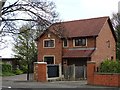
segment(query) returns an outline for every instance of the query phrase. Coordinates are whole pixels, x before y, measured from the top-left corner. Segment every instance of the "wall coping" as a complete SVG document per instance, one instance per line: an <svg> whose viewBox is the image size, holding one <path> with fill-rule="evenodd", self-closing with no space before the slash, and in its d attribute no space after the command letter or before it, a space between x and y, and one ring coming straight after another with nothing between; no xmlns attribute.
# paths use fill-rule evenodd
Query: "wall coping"
<svg viewBox="0 0 120 90"><path fill-rule="evenodd" d="M95 72L95 74L106 75L120 75L120 73L105 73L99 72Z"/></svg>
<svg viewBox="0 0 120 90"><path fill-rule="evenodd" d="M95 64L97 62L93 61L87 61L87 64L91 64L91 63Z"/></svg>
<svg viewBox="0 0 120 90"><path fill-rule="evenodd" d="M34 64L48 64L45 62L34 62Z"/></svg>

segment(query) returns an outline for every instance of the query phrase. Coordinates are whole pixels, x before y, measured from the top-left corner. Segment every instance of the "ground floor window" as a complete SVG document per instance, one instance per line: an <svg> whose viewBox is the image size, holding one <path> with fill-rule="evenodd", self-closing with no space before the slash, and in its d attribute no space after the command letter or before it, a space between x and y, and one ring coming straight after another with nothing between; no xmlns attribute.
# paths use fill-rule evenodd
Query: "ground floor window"
<svg viewBox="0 0 120 90"><path fill-rule="evenodd" d="M54 56L45 56L44 58L44 62L47 62L47 64L54 64Z"/></svg>

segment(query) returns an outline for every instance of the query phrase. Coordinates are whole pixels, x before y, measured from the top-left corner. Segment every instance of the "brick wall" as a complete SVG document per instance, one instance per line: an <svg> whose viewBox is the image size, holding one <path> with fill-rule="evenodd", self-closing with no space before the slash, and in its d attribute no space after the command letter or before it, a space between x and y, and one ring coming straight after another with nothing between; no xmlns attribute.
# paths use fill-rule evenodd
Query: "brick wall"
<svg viewBox="0 0 120 90"><path fill-rule="evenodd" d="M108 59L109 58L110 60L113 55L113 59L116 60L116 43L112 33L110 29L110 27L107 21L106 22L101 31L96 39L96 46L97 50L95 50L95 51L92 55L92 56L91 60L94 61L96 61L97 66L99 66L99 65L104 59ZM108 44L110 44L110 47L108 47Z"/></svg>
<svg viewBox="0 0 120 90"><path fill-rule="evenodd" d="M37 47L38 45L38 61L44 61L43 58L44 60L44 55L54 55L55 57L55 64L59 64L62 63L62 54L63 56L65 51L66 53L66 50L73 48L92 48L96 47L97 48L94 52L91 57L91 61L96 61L97 66L99 66L100 63L104 60L109 58L110 60L112 56L115 61L116 57L116 43L112 33L110 29L111 29L107 21L106 22L98 36L99 37L87 37L87 47L73 47L73 40L71 37L69 40L68 46L67 48L63 48L63 43L61 39L59 37L52 33L48 32L47 32L41 36L38 40ZM55 48L44 48L43 45L43 40L45 39L55 39ZM110 47L108 47L108 41L110 41ZM52 37L48 37L48 34L52 34L50 36Z"/></svg>
<svg viewBox="0 0 120 90"><path fill-rule="evenodd" d="M95 62L91 61L92 62L87 62L87 80L88 84L94 84L94 76L95 66Z"/></svg>
<svg viewBox="0 0 120 90"><path fill-rule="evenodd" d="M87 83L93 85L97 85L110 86L120 87L120 74L113 74L115 73L111 74L107 74L109 73L103 74L95 72L95 67L96 63L94 62L88 62L87 65Z"/></svg>
<svg viewBox="0 0 120 90"><path fill-rule="evenodd" d="M86 37L87 39L87 48L94 48L95 46L95 37ZM73 38L68 39L69 41L68 45L69 47L68 48L64 48L64 49L73 48L86 48L86 46L80 47L82 46L78 47L73 47Z"/></svg>
<svg viewBox="0 0 120 90"><path fill-rule="evenodd" d="M44 56L48 56L46 55L50 56L48 55L54 55L55 57L55 64L60 64L62 60L62 44L63 46L61 39L57 37L57 36L52 33L50 33L51 35L50 36L52 37L48 37L49 31L47 34L47 32L40 38L39 39L37 44L38 48L38 61L43 61L44 60ZM43 40L46 39L54 39L55 41L55 48L44 48L43 45Z"/></svg>
<svg viewBox="0 0 120 90"><path fill-rule="evenodd" d="M46 82L47 80L47 63L45 62L35 62L34 65L34 80L42 82Z"/></svg>

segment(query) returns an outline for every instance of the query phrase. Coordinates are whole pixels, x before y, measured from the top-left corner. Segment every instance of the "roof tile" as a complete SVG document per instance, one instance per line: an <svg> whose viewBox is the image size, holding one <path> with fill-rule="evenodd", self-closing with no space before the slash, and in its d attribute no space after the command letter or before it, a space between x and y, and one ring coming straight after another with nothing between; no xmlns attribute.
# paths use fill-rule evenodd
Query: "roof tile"
<svg viewBox="0 0 120 90"><path fill-rule="evenodd" d="M90 57L91 53L92 54L94 50L68 50L64 53L63 58L75 58L86 57Z"/></svg>
<svg viewBox="0 0 120 90"><path fill-rule="evenodd" d="M51 30L55 33L59 26L59 29L64 30L60 32L62 33L63 31L65 36L66 35L68 35L66 36L71 38L72 37L78 37L93 36L97 36L102 28L106 21L107 19L108 21L108 17L101 17L97 18L93 18L89 19L78 20L63 22L55 24L54 24L50 27L50 31Z"/></svg>

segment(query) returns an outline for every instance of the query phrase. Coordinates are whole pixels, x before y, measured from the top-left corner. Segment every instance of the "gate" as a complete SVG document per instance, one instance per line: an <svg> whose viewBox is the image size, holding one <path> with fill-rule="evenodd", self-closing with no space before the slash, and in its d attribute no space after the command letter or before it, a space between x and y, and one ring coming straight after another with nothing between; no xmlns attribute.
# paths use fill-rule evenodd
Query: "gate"
<svg viewBox="0 0 120 90"><path fill-rule="evenodd" d="M48 78L59 77L59 65L57 64L48 64L47 67Z"/></svg>
<svg viewBox="0 0 120 90"><path fill-rule="evenodd" d="M86 79L87 78L87 74L86 76L87 73L86 70L86 66L75 66L75 78L78 80L82 79Z"/></svg>
<svg viewBox="0 0 120 90"><path fill-rule="evenodd" d="M71 65L64 67L64 76L65 80L75 80L75 65Z"/></svg>
<svg viewBox="0 0 120 90"><path fill-rule="evenodd" d="M72 65L71 65L64 67L64 76L65 80L77 80L86 79L86 66L75 66L74 64Z"/></svg>

